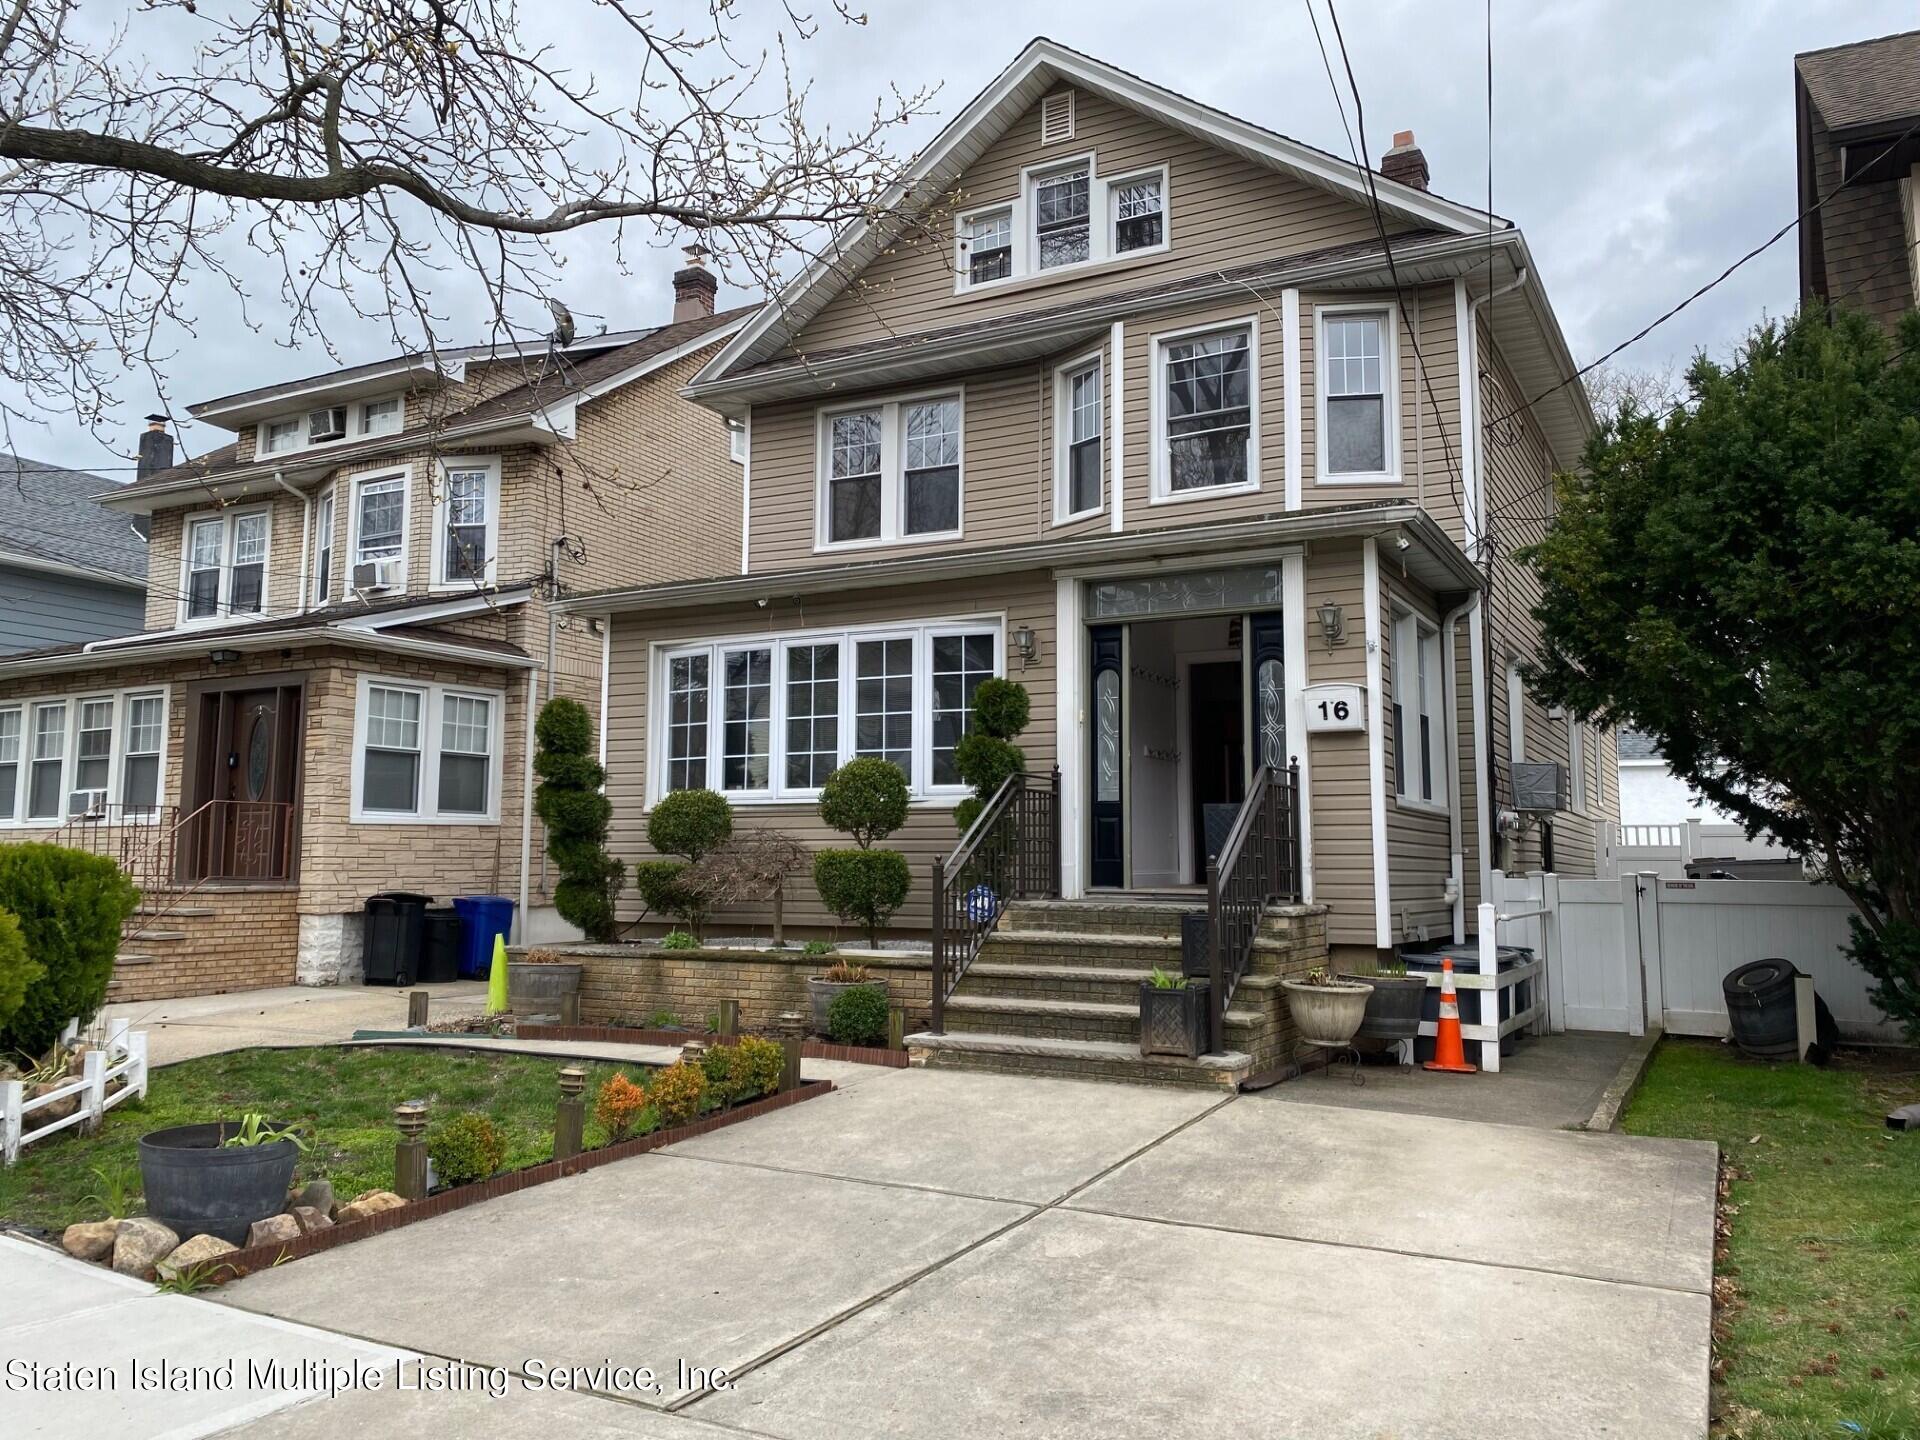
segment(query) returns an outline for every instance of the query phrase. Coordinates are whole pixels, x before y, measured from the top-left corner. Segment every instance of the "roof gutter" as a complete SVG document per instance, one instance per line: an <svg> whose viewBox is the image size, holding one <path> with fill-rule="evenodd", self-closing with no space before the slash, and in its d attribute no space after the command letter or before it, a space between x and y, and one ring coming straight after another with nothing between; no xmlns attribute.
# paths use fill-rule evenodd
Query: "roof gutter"
<svg viewBox="0 0 1920 1440"><path fill-rule="evenodd" d="M295 645L334 642L355 648L508 669L539 669L539 662L531 657L394 635L390 632L359 630L324 624L251 635L214 631L164 644L108 651L87 647L57 656L11 660L0 656L0 681L18 675L51 674L134 661L179 659L224 650L247 652L288 648Z"/></svg>
<svg viewBox="0 0 1920 1440"><path fill-rule="evenodd" d="M0 565L134 590L143 591L147 588L145 579L98 569L73 563L52 560L24 552L0 548Z"/></svg>

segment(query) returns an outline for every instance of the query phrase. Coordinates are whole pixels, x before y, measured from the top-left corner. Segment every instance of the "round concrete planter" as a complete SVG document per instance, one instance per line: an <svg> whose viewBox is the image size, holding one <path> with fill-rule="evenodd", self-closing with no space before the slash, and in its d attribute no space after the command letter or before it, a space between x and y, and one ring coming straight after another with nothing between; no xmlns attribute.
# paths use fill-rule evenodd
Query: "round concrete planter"
<svg viewBox="0 0 1920 1440"><path fill-rule="evenodd" d="M577 963L544 963L508 962L509 1009L520 1019L543 1017L558 1019L563 1012L563 1000L578 993L584 966Z"/></svg>
<svg viewBox="0 0 1920 1440"><path fill-rule="evenodd" d="M1286 979L1282 983L1287 994L1290 1011L1304 1042L1320 1047L1344 1049L1350 1046L1366 1015L1367 1003L1375 988L1370 983L1342 980L1327 984L1309 984L1302 980Z"/></svg>
<svg viewBox="0 0 1920 1440"><path fill-rule="evenodd" d="M871 980L860 982L831 982L817 976L807 978L810 1012L810 1025L813 1033L823 1036L828 1034L829 1011L834 1000L845 990L863 987L875 989L886 995L885 981Z"/></svg>

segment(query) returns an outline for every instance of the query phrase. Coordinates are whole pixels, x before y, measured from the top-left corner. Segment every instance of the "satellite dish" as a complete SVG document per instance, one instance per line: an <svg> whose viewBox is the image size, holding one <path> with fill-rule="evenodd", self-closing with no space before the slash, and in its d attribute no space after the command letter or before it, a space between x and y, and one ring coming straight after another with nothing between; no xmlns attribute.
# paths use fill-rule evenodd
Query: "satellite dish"
<svg viewBox="0 0 1920 1440"><path fill-rule="evenodd" d="M558 299L549 297L547 303L556 324L551 336L555 344L561 348L569 346L573 343L576 331L575 322L570 310Z"/></svg>

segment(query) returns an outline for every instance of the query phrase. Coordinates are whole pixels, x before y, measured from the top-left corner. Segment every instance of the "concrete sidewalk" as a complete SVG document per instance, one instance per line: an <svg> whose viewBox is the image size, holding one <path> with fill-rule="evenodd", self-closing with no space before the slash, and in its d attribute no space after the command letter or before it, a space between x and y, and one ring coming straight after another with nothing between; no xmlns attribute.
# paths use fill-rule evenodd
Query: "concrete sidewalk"
<svg viewBox="0 0 1920 1440"><path fill-rule="evenodd" d="M1251 1098L942 1071L892 1071L847 1090L652 1155L509 1196L250 1277L220 1296L233 1306L528 1375L534 1365L644 1365L662 1380L656 1389L607 1377L597 1388L660 1425L705 1421L787 1440L978 1436L1084 1437L1534 1437L1550 1433L1696 1440L1706 1432L1714 1147L1362 1112L1280 1098L1317 1080ZM248 1434L334 1434L370 1421L387 1430L420 1428L407 1396L329 1401ZM468 1407L474 1424L519 1427L503 1410Z"/></svg>
<svg viewBox="0 0 1920 1440"><path fill-rule="evenodd" d="M102 1011L104 1020L124 1019L149 1033L149 1063L159 1065L225 1051L254 1047L293 1047L346 1041L357 1029L404 1028L408 1006L408 989L380 986L346 985L334 987L291 986L162 1000L111 1004ZM426 985L433 1021L484 1014L486 982L468 980Z"/></svg>

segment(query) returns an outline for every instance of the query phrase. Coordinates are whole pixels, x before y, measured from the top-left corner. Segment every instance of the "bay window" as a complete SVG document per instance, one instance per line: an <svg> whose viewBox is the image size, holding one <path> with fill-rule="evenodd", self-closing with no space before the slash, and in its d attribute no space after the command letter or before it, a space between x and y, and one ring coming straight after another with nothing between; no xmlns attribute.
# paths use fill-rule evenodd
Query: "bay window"
<svg viewBox="0 0 1920 1440"><path fill-rule="evenodd" d="M1154 460L1154 500L1163 501L1199 493L1258 488L1254 441L1256 431L1254 331L1252 321L1229 328L1160 338L1156 343L1157 382L1154 394L1154 423L1157 439Z"/></svg>
<svg viewBox="0 0 1920 1440"><path fill-rule="evenodd" d="M266 610L266 572L270 535L270 514L265 508L188 517L184 530L181 623L232 615L260 614Z"/></svg>
<svg viewBox="0 0 1920 1440"><path fill-rule="evenodd" d="M501 720L504 707L503 693L364 676L360 681L355 730L352 820L357 823L497 823L499 817Z"/></svg>
<svg viewBox="0 0 1920 1440"><path fill-rule="evenodd" d="M81 815L120 822L150 821L158 817L165 737L166 700L163 691L130 691L40 697L0 706L0 826L56 825ZM116 795L125 815L112 814Z"/></svg>
<svg viewBox="0 0 1920 1440"><path fill-rule="evenodd" d="M823 413L820 423L820 447L823 458L815 544L823 548L955 535L961 531L963 398L956 393L878 402L852 410Z"/></svg>
<svg viewBox="0 0 1920 1440"><path fill-rule="evenodd" d="M1322 307L1317 316L1317 468L1320 481L1331 483L1390 483L1398 479L1396 386L1392 382L1398 373L1391 310Z"/></svg>
<svg viewBox="0 0 1920 1440"><path fill-rule="evenodd" d="M79 702L73 779L68 802L68 814L75 815L102 812L107 801L113 743L113 702L111 698L87 698Z"/></svg>
<svg viewBox="0 0 1920 1440"><path fill-rule="evenodd" d="M1060 370L1056 391L1055 518L1060 521L1096 512L1103 508L1104 441L1104 373L1102 359L1097 356Z"/></svg>
<svg viewBox="0 0 1920 1440"><path fill-rule="evenodd" d="M334 548L335 522L335 491L330 488L320 498L315 507L315 571L313 579L313 599L315 604L323 604L329 601Z"/></svg>
<svg viewBox="0 0 1920 1440"><path fill-rule="evenodd" d="M408 478L405 472L361 479L355 482L353 521L352 557L354 565L404 557Z"/></svg>
<svg viewBox="0 0 1920 1440"><path fill-rule="evenodd" d="M999 623L932 623L876 630L759 637L748 643L713 641L676 647L661 654L654 678L658 723L651 798L674 791L711 785L737 799L812 799L837 767L856 757L881 757L902 769L915 796L956 795L966 792L953 762L955 747L970 725L972 702L981 682L1002 672ZM717 756L717 774L709 769L708 756Z"/></svg>
<svg viewBox="0 0 1920 1440"><path fill-rule="evenodd" d="M1444 806L1447 800L1441 648L1437 627L1412 612L1396 612L1392 639L1391 674L1394 739L1394 789L1399 800Z"/></svg>

